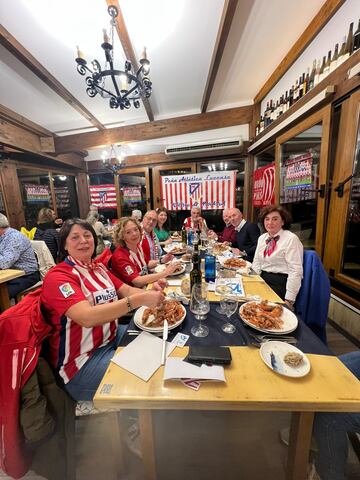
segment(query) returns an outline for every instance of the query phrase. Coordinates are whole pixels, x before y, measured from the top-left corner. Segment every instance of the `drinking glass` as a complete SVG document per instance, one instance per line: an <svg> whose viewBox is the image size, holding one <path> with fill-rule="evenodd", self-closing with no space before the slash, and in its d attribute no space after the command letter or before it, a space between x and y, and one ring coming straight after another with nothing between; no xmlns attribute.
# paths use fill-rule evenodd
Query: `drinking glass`
<svg viewBox="0 0 360 480"><path fill-rule="evenodd" d="M223 309L228 321L222 325L222 330L226 333L231 334L235 332L236 330L235 326L229 321L231 316L236 312L238 305L237 301L232 295L232 291L230 287L224 287L224 292L222 295L220 303Z"/></svg>
<svg viewBox="0 0 360 480"><path fill-rule="evenodd" d="M220 297L221 300L221 298L227 290L226 282L227 281L222 278L217 278L216 280L215 287L215 291ZM223 309L223 305L220 300L220 304L216 307L216 311L220 314L223 315L225 314L225 310Z"/></svg>
<svg viewBox="0 0 360 480"><path fill-rule="evenodd" d="M199 325L195 325L191 328L191 332L194 336L199 337L205 337L209 334L209 330L207 326L204 326L201 322L206 319L206 316L210 310L210 306L207 293L208 291L206 284L195 284L192 289L191 295L190 306L190 311L194 314L195 318L199 321Z"/></svg>

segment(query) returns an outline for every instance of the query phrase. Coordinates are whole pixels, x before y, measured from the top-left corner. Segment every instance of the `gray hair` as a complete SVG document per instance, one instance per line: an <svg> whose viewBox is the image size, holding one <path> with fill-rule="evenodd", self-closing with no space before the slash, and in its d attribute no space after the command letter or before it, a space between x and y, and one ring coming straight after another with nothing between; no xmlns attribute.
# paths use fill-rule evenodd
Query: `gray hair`
<svg viewBox="0 0 360 480"><path fill-rule="evenodd" d="M142 212L139 210L136 209L132 211L131 216L131 217L137 219L135 220L141 221L142 217Z"/></svg>
<svg viewBox="0 0 360 480"><path fill-rule="evenodd" d="M0 228L5 228L9 227L9 222L6 216L0 213Z"/></svg>

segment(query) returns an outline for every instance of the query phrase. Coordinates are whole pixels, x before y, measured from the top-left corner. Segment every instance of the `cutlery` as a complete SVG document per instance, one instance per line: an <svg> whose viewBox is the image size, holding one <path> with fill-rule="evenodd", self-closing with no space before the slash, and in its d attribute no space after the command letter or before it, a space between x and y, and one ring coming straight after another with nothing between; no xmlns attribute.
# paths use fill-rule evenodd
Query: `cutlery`
<svg viewBox="0 0 360 480"><path fill-rule="evenodd" d="M126 333L127 335L132 336L137 336L141 334L142 332L143 331L135 330L128 330ZM149 332L156 336L162 336L162 332Z"/></svg>
<svg viewBox="0 0 360 480"><path fill-rule="evenodd" d="M270 341L281 341L292 344L297 344L297 339L293 336L284 336L270 335L272 334L266 335L268 334L261 335L255 334L249 331L246 332L252 337L252 338L261 343L261 342Z"/></svg>
<svg viewBox="0 0 360 480"><path fill-rule="evenodd" d="M161 365L163 365L165 364L166 352L166 343L168 336L168 324L167 320L164 321L163 330L163 334L162 339L163 337L162 352L161 361Z"/></svg>

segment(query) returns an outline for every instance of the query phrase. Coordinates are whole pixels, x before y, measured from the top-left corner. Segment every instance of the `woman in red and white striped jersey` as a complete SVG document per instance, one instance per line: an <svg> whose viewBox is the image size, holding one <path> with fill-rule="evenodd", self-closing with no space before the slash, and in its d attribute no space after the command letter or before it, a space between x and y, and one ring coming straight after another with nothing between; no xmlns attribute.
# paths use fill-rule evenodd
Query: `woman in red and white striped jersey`
<svg viewBox="0 0 360 480"><path fill-rule="evenodd" d="M65 260L50 270L44 280L41 299L44 316L54 329L49 338L49 360L52 366L57 369L64 383L65 388L75 400L91 400L119 343L125 326L118 326L118 318L143 305L151 307L158 305L165 299L161 289L144 291L125 284L111 273L104 265L93 263L97 240L95 231L85 220L73 219L65 222L60 232L60 253Z"/></svg>

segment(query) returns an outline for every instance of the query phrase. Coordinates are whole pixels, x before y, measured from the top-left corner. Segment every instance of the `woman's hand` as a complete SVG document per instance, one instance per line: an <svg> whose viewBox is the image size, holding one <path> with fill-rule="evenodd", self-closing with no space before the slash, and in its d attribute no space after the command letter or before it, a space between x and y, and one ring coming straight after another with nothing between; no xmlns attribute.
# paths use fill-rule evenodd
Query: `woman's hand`
<svg viewBox="0 0 360 480"><path fill-rule="evenodd" d="M165 299L165 297L162 291L148 290L142 293L143 298L142 299L142 305L145 306L152 308L157 306L161 304Z"/></svg>
<svg viewBox="0 0 360 480"><path fill-rule="evenodd" d="M152 288L153 290L162 292L164 288L165 289L168 285L168 283L167 281L163 279L159 279L158 281L153 283L152 286Z"/></svg>
<svg viewBox="0 0 360 480"><path fill-rule="evenodd" d="M170 275L181 265L179 261L177 261L169 264L164 271L164 276L166 276Z"/></svg>

